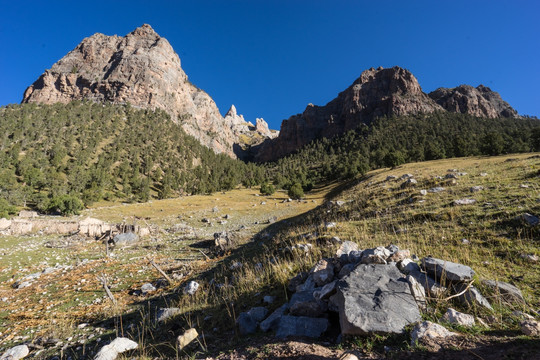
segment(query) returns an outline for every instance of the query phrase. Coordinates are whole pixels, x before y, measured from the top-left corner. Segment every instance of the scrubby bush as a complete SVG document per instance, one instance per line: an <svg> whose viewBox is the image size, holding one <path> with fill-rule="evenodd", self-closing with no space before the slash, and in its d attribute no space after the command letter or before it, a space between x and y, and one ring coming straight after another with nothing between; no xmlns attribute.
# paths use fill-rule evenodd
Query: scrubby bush
<svg viewBox="0 0 540 360"><path fill-rule="evenodd" d="M267 182L265 182L261 185L260 192L263 195L269 196L275 193L275 187L271 184Z"/></svg>
<svg viewBox="0 0 540 360"><path fill-rule="evenodd" d="M11 205L6 199L0 198L0 218L8 218L10 214L11 215L16 214L17 210L15 206Z"/></svg>
<svg viewBox="0 0 540 360"><path fill-rule="evenodd" d="M302 187L300 183L294 183L290 188L288 191L288 196L292 199L300 199L304 196L304 192Z"/></svg>
<svg viewBox="0 0 540 360"><path fill-rule="evenodd" d="M54 213L56 212L62 215L78 215L83 208L83 204L81 200L77 197L73 195L59 195L61 196L56 196L50 199L47 209L49 213Z"/></svg>

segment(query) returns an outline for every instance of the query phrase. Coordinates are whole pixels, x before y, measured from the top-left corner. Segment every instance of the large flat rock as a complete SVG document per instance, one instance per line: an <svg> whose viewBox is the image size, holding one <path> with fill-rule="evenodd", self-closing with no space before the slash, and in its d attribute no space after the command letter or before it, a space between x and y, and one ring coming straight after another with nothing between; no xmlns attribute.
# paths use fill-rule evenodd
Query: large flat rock
<svg viewBox="0 0 540 360"><path fill-rule="evenodd" d="M338 288L336 296L339 313L342 335L362 335L374 333L402 333L407 325L421 320L419 309L405 278L394 265L361 264L347 276L338 282Z"/></svg>
<svg viewBox="0 0 540 360"><path fill-rule="evenodd" d="M454 282L464 282L471 281L475 273L470 267L460 264L435 258L427 257L422 259L422 266L429 275L433 276L436 280L440 282L443 280Z"/></svg>

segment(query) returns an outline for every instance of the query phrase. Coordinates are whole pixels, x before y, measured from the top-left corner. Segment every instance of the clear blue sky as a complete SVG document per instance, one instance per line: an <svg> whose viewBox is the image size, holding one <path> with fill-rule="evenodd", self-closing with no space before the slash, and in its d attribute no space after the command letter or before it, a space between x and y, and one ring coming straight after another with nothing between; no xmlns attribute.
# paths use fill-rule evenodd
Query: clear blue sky
<svg viewBox="0 0 540 360"><path fill-rule="evenodd" d="M25 89L47 69L78 44L83 38L99 32L109 35L125 35L144 23L148 23L163 37L167 38L181 58L182 66L192 82L209 93L224 114L232 103L247 120L264 117L272 128L278 129L282 120L303 111L308 103L324 105L352 83L366 68L397 65L409 69L416 76L425 93L440 87L452 87L462 84L485 85L500 93L519 113L540 116L540 1L489 1L470 0L438 1L386 1L296 0L148 1L14 1L0 0L0 105L20 102Z"/></svg>

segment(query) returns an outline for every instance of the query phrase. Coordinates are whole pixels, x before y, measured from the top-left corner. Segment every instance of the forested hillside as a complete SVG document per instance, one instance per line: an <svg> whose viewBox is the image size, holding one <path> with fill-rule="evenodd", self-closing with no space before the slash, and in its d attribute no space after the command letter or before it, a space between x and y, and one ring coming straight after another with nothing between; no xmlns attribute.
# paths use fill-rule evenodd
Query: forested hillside
<svg viewBox="0 0 540 360"><path fill-rule="evenodd" d="M320 139L312 142L297 152L278 161L267 165L270 176L276 185L287 188L298 182L307 190L316 183L329 180L350 178L371 169L396 166L404 163L429 160L480 155L494 155L535 151L540 151L540 121L535 118L512 119L508 118L486 119L463 114L443 112L438 113L378 118L369 127L364 125L341 136Z"/></svg>
<svg viewBox="0 0 540 360"><path fill-rule="evenodd" d="M152 198L164 198L179 194L209 193L214 191L230 189L241 183L247 186L257 185L261 180L263 173L257 166L234 160L225 155L217 155L211 150L203 146L194 138L189 136L162 111L141 110L128 106L76 101L68 104L42 105L31 104L15 105L0 108L0 196L4 210L11 212L16 210L9 205L33 207L41 211L69 213L100 199L121 199L125 201L146 201Z"/></svg>

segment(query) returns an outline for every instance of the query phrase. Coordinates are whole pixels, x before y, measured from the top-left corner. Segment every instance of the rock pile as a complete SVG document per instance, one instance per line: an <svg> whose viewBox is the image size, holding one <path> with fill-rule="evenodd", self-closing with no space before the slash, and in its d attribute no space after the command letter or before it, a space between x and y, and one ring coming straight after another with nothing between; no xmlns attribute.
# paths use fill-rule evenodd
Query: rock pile
<svg viewBox="0 0 540 360"><path fill-rule="evenodd" d="M324 258L318 261L309 272L300 273L289 281L288 290L293 293L289 302L284 304L268 316L265 307L258 307L240 314L238 324L242 334L254 333L259 327L264 332L275 330L277 337L298 336L319 337L333 327L331 313L338 313L340 334L345 335L390 334L404 332L407 325L421 322L420 310L427 310L427 300L439 298L451 293L462 305L480 307L491 310L491 306L478 289L472 285L475 274L473 269L464 265L426 256L418 262L413 261L409 250L400 249L394 245L361 250L355 242L345 241L340 246L334 258ZM495 297L499 296L504 301L523 304L523 298L518 288L502 282L489 280L484 282L486 288L492 287ZM422 323L417 326L415 342L425 335L430 339L440 336L454 336L440 325L429 323ZM450 308L440 321L465 326L475 325L475 317Z"/></svg>

